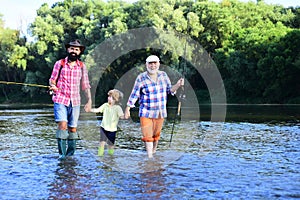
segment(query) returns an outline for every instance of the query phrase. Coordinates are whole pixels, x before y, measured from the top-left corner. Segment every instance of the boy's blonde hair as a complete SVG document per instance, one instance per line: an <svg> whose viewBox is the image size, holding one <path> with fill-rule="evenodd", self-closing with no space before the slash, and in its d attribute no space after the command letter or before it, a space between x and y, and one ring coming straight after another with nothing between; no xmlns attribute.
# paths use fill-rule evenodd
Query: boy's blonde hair
<svg viewBox="0 0 300 200"><path fill-rule="evenodd" d="M120 91L116 89L111 89L113 90L109 90L108 95L111 96L112 96L112 97L116 102L116 104L120 104L121 106L121 101L123 98L123 93Z"/></svg>

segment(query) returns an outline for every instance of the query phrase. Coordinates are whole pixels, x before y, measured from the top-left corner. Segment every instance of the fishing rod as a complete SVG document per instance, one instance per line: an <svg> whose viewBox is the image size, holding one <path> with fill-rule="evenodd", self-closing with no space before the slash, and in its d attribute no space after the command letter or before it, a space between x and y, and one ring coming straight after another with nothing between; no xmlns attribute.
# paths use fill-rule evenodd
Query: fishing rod
<svg viewBox="0 0 300 200"><path fill-rule="evenodd" d="M179 96L178 97L178 101L177 112L174 117L172 128L171 137L170 136L169 146L171 146L171 144L173 136L175 126L176 118L180 116L181 110L182 101L184 101L186 97L184 87L184 85L183 84L180 88ZM183 69L182 78L185 78L185 70L187 63L186 59L187 41L187 37L186 39L184 49L184 53L183 60L184 58ZM190 22L189 20L188 13L187 14L187 35L189 32ZM188 9L188 12L190 11L189 7Z"/></svg>
<svg viewBox="0 0 300 200"><path fill-rule="evenodd" d="M171 144L173 136L175 125L175 123L178 116L179 118L181 111L182 100L183 101L184 101L186 97L184 89L184 85L183 84L180 88L180 90L178 98L178 102L177 111L174 117L173 123L172 126L172 130L170 139L169 144L170 147L171 145ZM184 77L184 72L182 77L183 79ZM186 64L186 60L184 64L184 65Z"/></svg>
<svg viewBox="0 0 300 200"><path fill-rule="evenodd" d="M49 86L37 84L27 83L13 82L4 81L0 81L0 84L13 85L21 85L34 87L49 88L51 87Z"/></svg>

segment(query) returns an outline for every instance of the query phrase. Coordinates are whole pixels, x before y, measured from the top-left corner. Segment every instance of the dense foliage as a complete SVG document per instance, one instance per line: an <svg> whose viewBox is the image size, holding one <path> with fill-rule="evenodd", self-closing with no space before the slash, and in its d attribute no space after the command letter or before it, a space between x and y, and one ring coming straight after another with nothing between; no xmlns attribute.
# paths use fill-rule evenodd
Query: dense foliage
<svg viewBox="0 0 300 200"><path fill-rule="evenodd" d="M87 47L82 59L85 60L98 44L114 36L135 28L150 27L177 32L187 35L197 42L202 45L215 62L222 76L225 86L228 103L300 103L300 82L298 81L300 73L300 8L287 8L277 5L268 5L262 1L245 3L234 0L224 0L220 3L204 0L197 1L185 0L141 0L134 3L129 3L121 1L81 0L64 0L53 5L43 4L37 11L37 16L29 28L34 41L29 43L25 37L20 37L20 31L5 28L0 14L0 80L43 84L47 85L52 68L55 61L65 56L64 43L76 38L80 39ZM180 46L183 50L184 42L173 41L174 43L164 44L166 49L137 49L126 54L113 61L104 71L100 81L91 79L93 87L99 84L96 94L102 101L106 101L106 92L115 85L122 75L134 67L142 65L146 56L152 53L158 54L166 65L170 66L182 73L184 64L184 74L196 93L201 104L210 102L206 84L192 66L182 58L178 52L170 50ZM1 84L0 89L0 102L52 102L43 88L34 87L6 85ZM91 72L93 65L86 60Z"/></svg>

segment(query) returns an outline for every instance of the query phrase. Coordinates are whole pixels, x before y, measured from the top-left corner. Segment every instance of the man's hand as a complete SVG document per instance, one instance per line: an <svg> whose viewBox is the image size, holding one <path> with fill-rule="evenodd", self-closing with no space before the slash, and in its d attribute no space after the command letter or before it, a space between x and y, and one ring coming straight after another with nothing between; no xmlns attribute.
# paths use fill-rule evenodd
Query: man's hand
<svg viewBox="0 0 300 200"><path fill-rule="evenodd" d="M125 109L124 116L125 119L128 119L130 116L130 108L128 105Z"/></svg>
<svg viewBox="0 0 300 200"><path fill-rule="evenodd" d="M89 100L84 107L85 112L91 112L92 106L92 102L93 101Z"/></svg>
<svg viewBox="0 0 300 200"><path fill-rule="evenodd" d="M49 86L49 90L51 90L55 92L58 90L59 90L56 85L52 84Z"/></svg>
<svg viewBox="0 0 300 200"><path fill-rule="evenodd" d="M85 90L84 91L85 95L87 99L87 102L85 106L84 105L84 109L86 112L90 112L92 107L92 105L91 92L89 88Z"/></svg>
<svg viewBox="0 0 300 200"><path fill-rule="evenodd" d="M177 84L175 84L179 87L178 88L184 85L184 78L180 78L177 82Z"/></svg>
<svg viewBox="0 0 300 200"><path fill-rule="evenodd" d="M172 86L171 91L172 93L176 93L177 90L184 85L184 78L180 78L175 85Z"/></svg>

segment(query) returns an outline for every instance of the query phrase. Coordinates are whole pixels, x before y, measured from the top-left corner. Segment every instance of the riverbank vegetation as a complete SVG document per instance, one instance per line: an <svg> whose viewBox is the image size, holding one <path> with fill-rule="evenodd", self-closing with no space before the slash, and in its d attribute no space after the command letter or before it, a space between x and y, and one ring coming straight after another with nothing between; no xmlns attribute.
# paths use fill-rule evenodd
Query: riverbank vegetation
<svg viewBox="0 0 300 200"><path fill-rule="evenodd" d="M279 5L269 5L262 1L252 2L242 2L234 0L224 0L218 3L212 1L170 0L140 0L134 3L115 1L106 2L93 0L64 0L53 5L43 4L37 11L37 16L29 28L30 34L34 40L30 41L17 30L12 30L4 27L4 23L0 15L0 80L5 81L43 84L47 85L55 61L66 56L64 44L73 39L78 38L86 45L86 50L81 60L86 61L91 72L93 67L86 59L88 54L92 53L95 47L111 37L137 28L152 27L163 30L177 32L188 36L201 45L212 58L219 70L225 86L227 103L272 103L287 104L300 103L300 84L299 80L300 70L300 7L285 8ZM116 84L123 74L135 67L143 64L146 56L151 53L155 53L161 57L163 64L175 69L183 74L183 64L186 78L193 88L200 103L209 103L210 99L207 87L200 75L193 70L193 66L183 58L181 54L163 49L147 49L138 49L121 56L106 66L100 81L91 79L91 83L94 88L99 84L96 94L96 99L106 100L106 92ZM44 88L0 84L0 102L11 103L21 102L48 103L52 101Z"/></svg>

